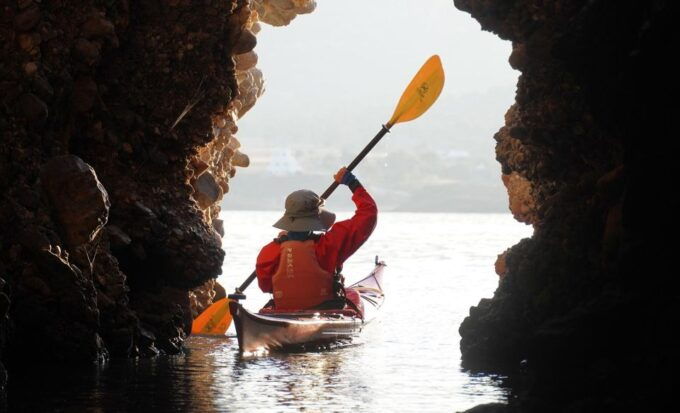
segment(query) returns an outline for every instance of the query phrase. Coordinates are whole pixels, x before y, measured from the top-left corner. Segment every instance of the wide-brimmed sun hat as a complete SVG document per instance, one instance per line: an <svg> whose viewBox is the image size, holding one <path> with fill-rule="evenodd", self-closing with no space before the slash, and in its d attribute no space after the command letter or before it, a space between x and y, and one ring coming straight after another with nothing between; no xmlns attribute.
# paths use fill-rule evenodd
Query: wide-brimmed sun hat
<svg viewBox="0 0 680 413"><path fill-rule="evenodd" d="M335 214L322 208L324 201L317 194L310 190L302 190L291 193L285 200L285 214L273 226L283 230L296 232L317 231L326 231L335 222Z"/></svg>

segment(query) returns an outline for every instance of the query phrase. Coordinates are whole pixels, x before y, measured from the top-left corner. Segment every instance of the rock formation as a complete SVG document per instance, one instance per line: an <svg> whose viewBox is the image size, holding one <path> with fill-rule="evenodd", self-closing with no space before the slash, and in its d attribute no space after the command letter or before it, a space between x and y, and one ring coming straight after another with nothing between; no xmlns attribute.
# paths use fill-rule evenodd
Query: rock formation
<svg viewBox="0 0 680 413"><path fill-rule="evenodd" d="M194 314L225 293L214 283L223 261L219 204L238 168L250 164L237 137L237 120L250 110L265 88L255 49L260 22L280 26L315 8L314 0L154 0L131 2L9 0L2 3L0 25L0 393L8 380L3 363L54 360L95 361L111 356L151 355L178 352ZM470 369L508 373L517 395L509 409L556 411L646 410L653 402L666 401L673 393L674 374L679 366L674 328L678 323L678 291L673 269L678 203L674 196L675 116L678 64L672 56L678 45L676 4L670 1L496 0L454 0L457 7L471 13L485 28L514 43L510 64L521 72L515 105L507 111L505 126L496 134L497 152L514 217L535 227L535 234L500 255L496 268L502 276L494 298L482 300L461 326L463 362Z"/></svg>
<svg viewBox="0 0 680 413"><path fill-rule="evenodd" d="M316 0L253 0L254 7L258 14L260 20L273 26L279 26L288 25L297 15L311 13L316 7Z"/></svg>
<svg viewBox="0 0 680 413"><path fill-rule="evenodd" d="M214 280L221 273L223 224L218 218L220 204L238 167L248 167L249 160L237 138L237 122L255 103L264 90L263 74L257 69L256 36L260 14L270 24L287 24L297 14L314 10L314 1L246 0L203 1L167 0L101 2L92 0L65 1L10 0L2 3L0 18L0 230L0 393L6 382L5 363L47 360L93 361L112 356L152 355L179 351L195 313L225 292Z"/></svg>
<svg viewBox="0 0 680 413"><path fill-rule="evenodd" d="M495 135L497 159L501 164L513 214L519 221L534 225L534 235L509 249L498 259L497 270L502 276L493 298L480 301L460 327L463 362L468 369L508 373L517 397L508 409L520 411L645 411L656 402L670 403L674 373L679 367L674 327L679 324L678 291L673 269L678 204L671 192L676 185L674 109L678 87L678 64L669 57L679 44L675 24L678 6L671 1L630 1L620 2L567 0L554 2L455 0L456 7L470 13L488 30L514 43L509 63L522 72L517 85L516 103L507 111L505 126Z"/></svg>

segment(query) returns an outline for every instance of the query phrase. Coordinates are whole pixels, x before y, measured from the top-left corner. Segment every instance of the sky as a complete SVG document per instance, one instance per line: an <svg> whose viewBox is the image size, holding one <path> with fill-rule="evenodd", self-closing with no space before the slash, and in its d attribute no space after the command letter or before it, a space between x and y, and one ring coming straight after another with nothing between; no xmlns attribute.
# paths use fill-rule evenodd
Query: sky
<svg viewBox="0 0 680 413"><path fill-rule="evenodd" d="M495 162L493 134L503 123L503 114L512 103L518 74L507 62L512 46L490 33L482 31L476 20L455 8L451 0L318 0L314 13L299 16L286 27L271 27L263 23L256 48L259 58L258 67L264 72L266 91L253 108L239 122L239 136L244 152L256 157L263 147L325 152L333 149L344 154L358 153L389 118L403 90L420 67L433 54L440 54L446 75L446 82L441 96L428 112L418 119L394 127L387 143L377 146L375 156L392 147L445 152L458 151L481 153L491 162ZM247 178L233 181L231 196L238 196L239 185L248 185ZM329 166L329 174L341 166Z"/></svg>

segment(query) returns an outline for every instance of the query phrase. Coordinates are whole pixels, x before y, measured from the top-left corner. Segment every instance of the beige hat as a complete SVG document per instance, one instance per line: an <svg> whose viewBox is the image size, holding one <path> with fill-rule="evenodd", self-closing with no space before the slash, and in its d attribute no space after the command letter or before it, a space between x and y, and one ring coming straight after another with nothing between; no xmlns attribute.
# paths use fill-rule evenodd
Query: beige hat
<svg viewBox="0 0 680 413"><path fill-rule="evenodd" d="M285 212L282 218L277 221L273 226L280 229L296 232L315 231L326 231L335 222L335 214L322 208L324 201L315 192L308 190L299 190L289 194L285 201Z"/></svg>

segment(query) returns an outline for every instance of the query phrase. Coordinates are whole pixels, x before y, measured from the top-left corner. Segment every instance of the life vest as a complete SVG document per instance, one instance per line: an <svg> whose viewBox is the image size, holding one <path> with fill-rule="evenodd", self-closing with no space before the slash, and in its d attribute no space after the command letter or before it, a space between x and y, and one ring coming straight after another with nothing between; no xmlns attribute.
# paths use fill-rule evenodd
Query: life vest
<svg viewBox="0 0 680 413"><path fill-rule="evenodd" d="M304 241L285 241L281 243L281 250L279 266L272 279L274 302L276 310L287 309L294 310L309 309L335 297L333 291L333 274L320 267L316 256L314 239Z"/></svg>

